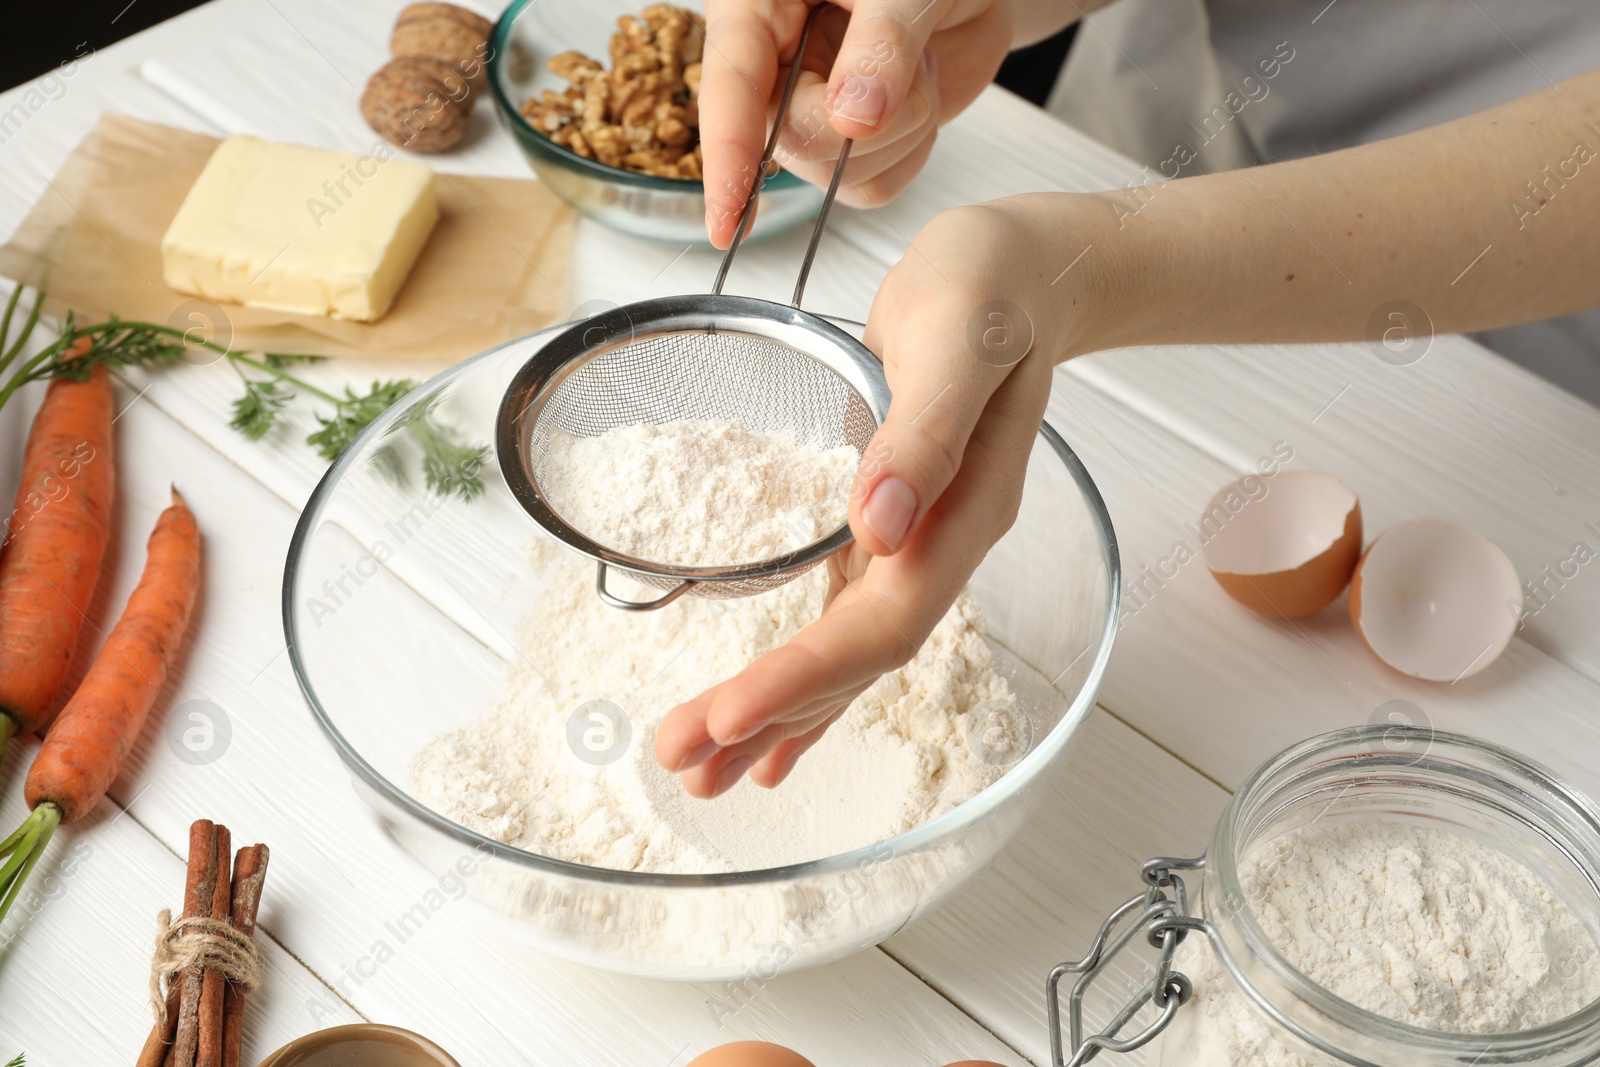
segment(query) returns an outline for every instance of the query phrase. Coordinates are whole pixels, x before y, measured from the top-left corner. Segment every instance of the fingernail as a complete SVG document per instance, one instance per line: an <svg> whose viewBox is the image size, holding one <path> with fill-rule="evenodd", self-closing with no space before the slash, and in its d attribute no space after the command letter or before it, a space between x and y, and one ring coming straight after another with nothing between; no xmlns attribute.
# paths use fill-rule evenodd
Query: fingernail
<svg viewBox="0 0 1600 1067"><path fill-rule="evenodd" d="M923 55L924 63L929 74L930 80L937 81L939 68L937 55L931 46L926 48Z"/></svg>
<svg viewBox="0 0 1600 1067"><path fill-rule="evenodd" d="M720 771L717 777L714 795L719 795L736 785L746 772L753 764L754 760L747 756L741 756L729 760Z"/></svg>
<svg viewBox="0 0 1600 1067"><path fill-rule="evenodd" d="M835 116L842 117L869 126L877 126L887 105L887 88L884 82L874 76L852 75L842 83L836 95L833 111Z"/></svg>
<svg viewBox="0 0 1600 1067"><path fill-rule="evenodd" d="M898 549L905 538L917 508L916 494L908 484L901 479L891 476L878 483L868 499L862 514L867 525L890 550Z"/></svg>
<svg viewBox="0 0 1600 1067"><path fill-rule="evenodd" d="M703 764L722 747L715 740L708 740L693 749L681 759L672 770L675 774Z"/></svg>

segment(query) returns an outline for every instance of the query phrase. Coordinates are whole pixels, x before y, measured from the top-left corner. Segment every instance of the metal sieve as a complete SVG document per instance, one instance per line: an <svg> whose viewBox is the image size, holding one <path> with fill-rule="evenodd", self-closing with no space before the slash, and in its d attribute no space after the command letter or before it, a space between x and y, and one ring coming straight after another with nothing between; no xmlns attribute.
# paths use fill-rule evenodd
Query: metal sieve
<svg viewBox="0 0 1600 1067"><path fill-rule="evenodd" d="M578 322L552 339L516 372L500 404L495 441L502 472L518 504L553 537L597 563L596 592L608 605L628 610L654 610L687 593L714 598L743 597L775 588L811 568L851 541L848 524L783 555L747 563L713 566L678 566L642 559L596 542L565 520L546 493L545 478L551 443L560 435L590 437L627 424L726 419L756 431L790 433L801 444L826 449L849 444L860 456L886 415L890 397L881 363L860 341L825 319L799 309L804 287L849 156L850 142L845 142L803 260L790 305L721 293L731 264L748 231L784 123L775 123L735 234L709 294L652 299L619 307ZM609 567L665 593L643 602L618 597L606 587ZM787 115L804 53L821 4L807 18L777 113Z"/></svg>

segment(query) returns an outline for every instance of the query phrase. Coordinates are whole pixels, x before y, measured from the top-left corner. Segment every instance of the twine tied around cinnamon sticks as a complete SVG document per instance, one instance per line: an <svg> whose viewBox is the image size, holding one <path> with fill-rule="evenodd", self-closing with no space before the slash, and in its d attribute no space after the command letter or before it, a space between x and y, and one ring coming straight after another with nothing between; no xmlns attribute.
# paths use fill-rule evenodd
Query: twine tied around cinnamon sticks
<svg viewBox="0 0 1600 1067"><path fill-rule="evenodd" d="M255 993L260 986L256 945L252 937L236 928L232 921L197 916L172 920L170 909L163 909L158 915L159 931L153 956L149 985L152 1011L157 1025L164 1026L167 1021L167 992L183 972L196 968L216 970L228 981L247 993Z"/></svg>
<svg viewBox="0 0 1600 1067"><path fill-rule="evenodd" d="M163 911L151 969L150 992L156 1021L137 1061L137 1067L241 1067L245 996L259 987L260 979L253 934L269 855L266 845L243 847L234 857L228 828L200 819L190 827L190 846L181 918L174 922L169 911Z"/></svg>

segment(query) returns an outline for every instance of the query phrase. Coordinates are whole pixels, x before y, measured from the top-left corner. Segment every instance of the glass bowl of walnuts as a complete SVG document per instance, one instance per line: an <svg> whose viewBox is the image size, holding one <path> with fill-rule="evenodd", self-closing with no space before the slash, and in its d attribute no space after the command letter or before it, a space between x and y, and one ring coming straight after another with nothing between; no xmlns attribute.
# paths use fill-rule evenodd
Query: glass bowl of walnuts
<svg viewBox="0 0 1600 1067"><path fill-rule="evenodd" d="M638 9L638 0L585 0L579 4L514 0L498 19L491 35L486 74L497 111L540 179L580 211L611 228L639 236L681 244L708 245L704 224L706 198L698 136L698 90L705 21L693 7L657 3ZM822 203L822 191L783 170L766 179L751 239L776 235L814 218Z"/></svg>

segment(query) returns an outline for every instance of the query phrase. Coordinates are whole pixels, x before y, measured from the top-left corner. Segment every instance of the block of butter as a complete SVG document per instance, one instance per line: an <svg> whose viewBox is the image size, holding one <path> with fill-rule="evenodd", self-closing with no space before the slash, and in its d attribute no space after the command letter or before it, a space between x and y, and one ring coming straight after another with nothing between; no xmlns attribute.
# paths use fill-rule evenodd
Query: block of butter
<svg viewBox="0 0 1600 1067"><path fill-rule="evenodd" d="M370 155L312 149L239 135L222 140L191 188L162 240L163 276L170 287L213 300L362 321L375 321L387 311L439 217L431 170L424 166L396 160L386 148Z"/></svg>

